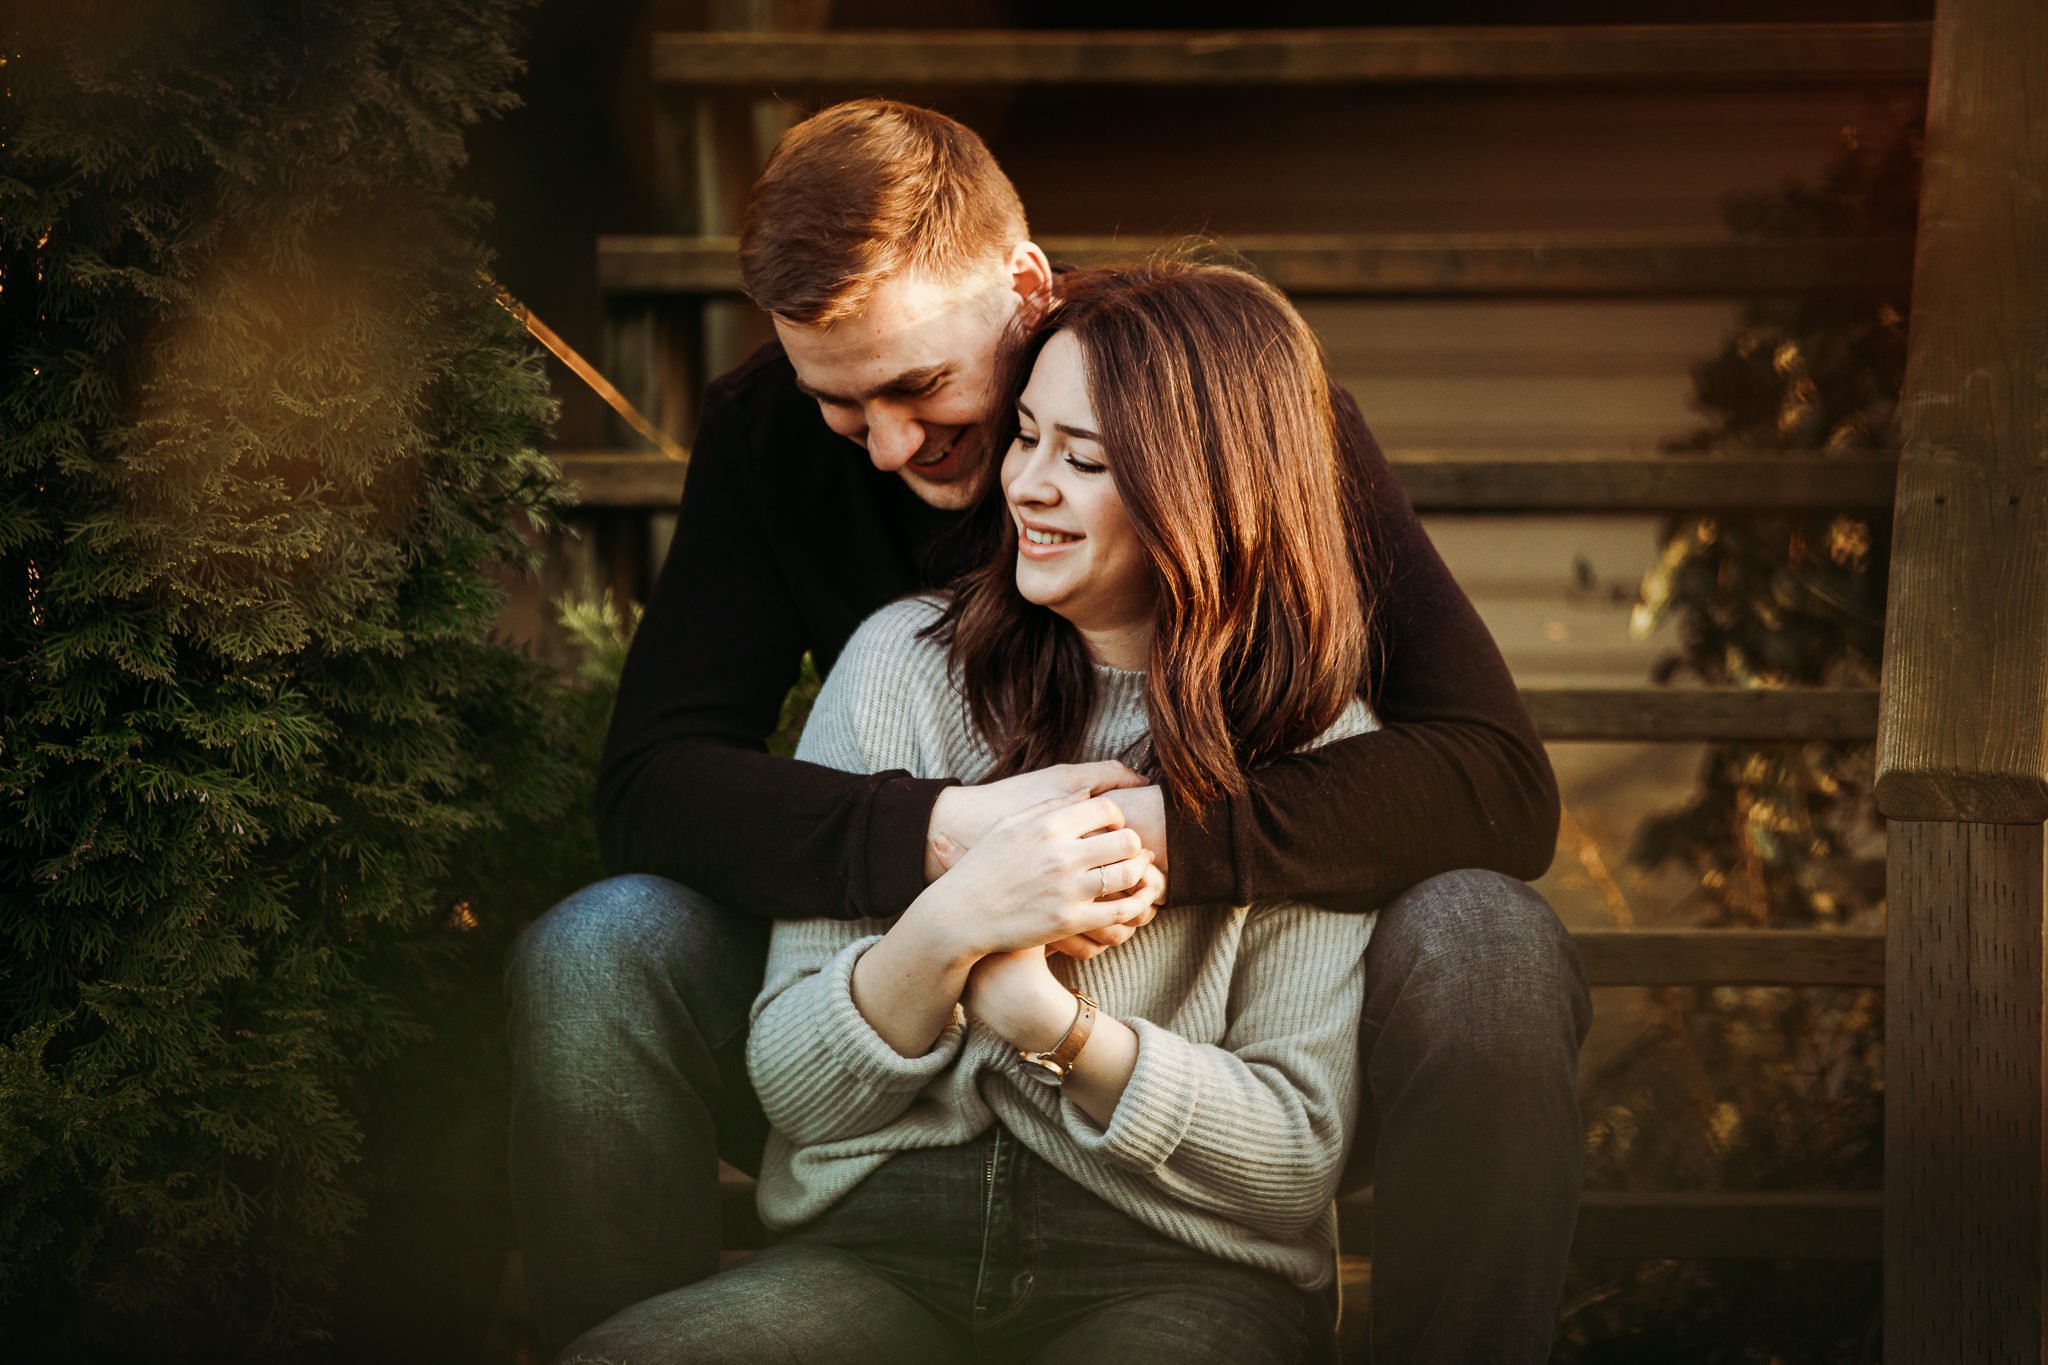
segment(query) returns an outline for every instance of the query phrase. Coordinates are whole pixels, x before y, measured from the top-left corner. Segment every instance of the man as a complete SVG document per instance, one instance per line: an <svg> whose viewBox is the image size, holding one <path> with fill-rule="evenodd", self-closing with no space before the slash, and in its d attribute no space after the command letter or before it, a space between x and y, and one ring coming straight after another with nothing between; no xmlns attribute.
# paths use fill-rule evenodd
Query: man
<svg viewBox="0 0 2048 1365"><path fill-rule="evenodd" d="M1554 777L1495 647L1418 525L1347 396L1339 421L1375 535L1381 666L1371 685L1385 728L1271 765L1248 795L1188 813L1113 765L1068 766L974 788L889 774L847 775L767 755L762 746L805 651L827 672L858 622L886 601L946 581L948 540L989 454L974 443L999 343L1012 321L1046 305L1056 280L1011 186L975 134L942 115L886 101L836 105L790 131L754 190L741 245L742 282L780 338L709 388L673 548L627 662L601 777L600 828L613 877L557 906L517 944L507 974L515 1068L512 1173L536 1323L550 1351L618 1309L709 1273L717 1266L716 1155L750 1166L762 1135L744 1067L745 1038L771 917L893 915L937 876L936 837L971 846L1000 817L1084 784L1111 792L1168 874L1167 907L1287 896L1358 911L1384 906L1368 957L1364 1053L1370 1098L1357 1171L1376 1175L1373 1341L1381 1360L1540 1360L1547 1354L1581 1175L1575 1063L1589 1008L1574 949L1546 904L1518 881L1548 866L1558 821Z"/></svg>

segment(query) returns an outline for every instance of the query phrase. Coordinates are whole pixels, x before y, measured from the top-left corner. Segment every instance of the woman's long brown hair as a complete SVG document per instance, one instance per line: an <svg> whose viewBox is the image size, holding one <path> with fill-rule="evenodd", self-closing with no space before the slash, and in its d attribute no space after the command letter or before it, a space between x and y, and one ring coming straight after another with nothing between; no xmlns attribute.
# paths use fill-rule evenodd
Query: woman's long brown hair
<svg viewBox="0 0 2048 1365"><path fill-rule="evenodd" d="M995 753L997 778L1076 758L1093 702L1093 671L1078 632L1051 610L1026 601L1015 588L1016 532L1000 490L1000 463L1018 433L1017 401L1048 338L1068 331L1079 344L1109 471L1156 578L1157 617L1146 686L1154 774L1184 809L1245 789L1248 769L1304 745L1329 726L1364 683L1369 654L1371 528L1358 522L1366 502L1339 456L1329 382L1315 337L1282 296L1249 274L1222 267L1169 261L1144 266L1063 274L1054 306L1006 346L990 418L981 434L990 453L976 524L982 551L932 633L947 643L975 725Z"/></svg>

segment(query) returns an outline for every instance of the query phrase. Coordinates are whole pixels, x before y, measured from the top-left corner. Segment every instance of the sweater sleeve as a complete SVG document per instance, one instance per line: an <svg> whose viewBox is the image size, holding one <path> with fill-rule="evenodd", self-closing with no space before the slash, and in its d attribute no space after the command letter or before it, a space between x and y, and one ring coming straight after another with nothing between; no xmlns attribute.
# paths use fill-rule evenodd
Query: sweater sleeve
<svg viewBox="0 0 2048 1365"><path fill-rule="evenodd" d="M1554 853L1560 811L1554 773L1506 666L1482 621L1429 540L1349 395L1335 388L1341 442L1352 463L1351 480L1365 504L1373 552L1359 556L1376 594L1377 676L1369 682L1383 729L1271 763L1252 775L1246 792L1193 811L1168 802L1169 902L1175 905L1301 898L1336 910L1371 910L1429 876L1463 868L1484 868L1527 879L1542 875Z"/></svg>
<svg viewBox="0 0 2048 1365"><path fill-rule="evenodd" d="M690 886L724 905L774 917L895 913L922 889L922 837L941 781L917 779L887 766L848 772L771 755L764 748L807 646L806 630L775 555L764 495L747 474L760 414L749 412L732 380L709 389L671 550L628 654L600 769L597 807L600 842L610 872L652 872Z"/></svg>
<svg viewBox="0 0 2048 1365"><path fill-rule="evenodd" d="M1225 1035L1215 1044L1199 1044L1139 1017L1128 1022L1140 1039L1136 1067L1105 1129L1063 1095L1060 1103L1063 1128L1082 1150L1148 1179L1165 1197L1281 1239L1298 1236L1324 1215L1340 1178L1358 1098L1357 1026L1364 1000L1363 954L1373 919L1289 903L1251 909L1230 988L1230 1013Z"/></svg>
<svg viewBox="0 0 2048 1365"><path fill-rule="evenodd" d="M817 920L779 922L772 935L766 989L756 1002L748 1046L748 1070L769 1123L800 1147L862 1135L894 1121L909 1108L927 1083L955 1063L967 1032L960 1008L932 1047L920 1057L904 1058L873 1029L852 998L851 975L859 956L881 939L882 921Z"/></svg>
<svg viewBox="0 0 2048 1365"><path fill-rule="evenodd" d="M957 1004L951 1021L925 1055L903 1058L870 1024L852 997L851 977L857 961L889 928L885 920L780 920L772 931L763 991L754 1004L748 1051L748 1070L769 1122L800 1147L860 1135L889 1124L910 1107L925 1084L953 1064L966 1036L966 1022ZM926 761L920 741L921 707L941 704L943 669L934 679L931 651L916 649L912 636L931 610L915 601L888 606L857 630L817 699L797 752L806 760L851 772L882 763L916 769ZM899 678L904 686L886 687L887 677Z"/></svg>

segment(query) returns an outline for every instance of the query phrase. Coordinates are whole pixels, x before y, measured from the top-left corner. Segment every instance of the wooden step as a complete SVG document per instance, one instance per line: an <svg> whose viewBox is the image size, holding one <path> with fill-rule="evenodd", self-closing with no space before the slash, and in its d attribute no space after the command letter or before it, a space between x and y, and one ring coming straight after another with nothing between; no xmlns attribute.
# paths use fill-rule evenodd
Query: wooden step
<svg viewBox="0 0 2048 1365"><path fill-rule="evenodd" d="M793 34L660 33L652 41L652 71L657 82L702 88L859 90L1017 85L1526 85L1803 85L1819 82L1896 83L1924 87L1930 65L1929 23L1709 24L1542 27L1366 28L1205 31L1038 31L1024 30L856 31Z"/></svg>
<svg viewBox="0 0 2048 1365"><path fill-rule="evenodd" d="M1882 1248L1882 1195L1877 1192L1640 1192L1587 1191L1582 1195L1573 1252L1578 1258L1847 1259L1877 1259ZM728 1177L721 1182L724 1244L730 1249L757 1249L766 1242L754 1205L754 1182L743 1177ZM1339 1249L1350 1255L1371 1254L1373 1199L1369 1189L1339 1200Z"/></svg>
<svg viewBox="0 0 2048 1365"><path fill-rule="evenodd" d="M1214 245L1154 236L1074 236L1046 238L1041 244L1053 262L1078 266L1126 263L1189 250L1204 258L1242 265L1294 296L1389 297L1742 297L1893 292L1903 299L1910 285L1913 253L1911 238L1740 240L1694 233L1565 233L1242 235ZM600 286L614 294L739 295L736 237L612 236L597 239Z"/></svg>
<svg viewBox="0 0 2048 1365"><path fill-rule="evenodd" d="M1699 511L1888 509L1898 465L1894 455L1860 455L1832 458L1796 451L1745 456L1666 455L1620 456L1586 452L1507 458L1482 454L1407 452L1389 460L1401 487L1417 510L1436 513L1634 513ZM568 451L554 455L583 507L674 508L680 497L687 465L659 456L633 453Z"/></svg>
<svg viewBox="0 0 2048 1365"><path fill-rule="evenodd" d="M1573 934L1589 984L1596 986L1745 985L1798 986L1812 985L1878 987L1884 983L1885 938L1882 932L1696 929L1672 930L1577 930Z"/></svg>
<svg viewBox="0 0 2048 1365"><path fill-rule="evenodd" d="M1801 449L1773 454L1602 454L1582 451L1531 457L1408 451L1391 458L1395 478L1418 511L1553 514L1557 512L1793 512L1890 508L1899 459L1893 454L1861 454L1826 459ZM566 450L554 456L583 508L675 508L688 466L664 456L611 450Z"/></svg>
<svg viewBox="0 0 2048 1365"><path fill-rule="evenodd" d="M1879 698L1875 688L1820 688L1792 689L1721 687L1561 688L1531 687L1520 692L1540 735L1551 742L1763 742L1821 740L1855 742L1875 739Z"/></svg>
<svg viewBox="0 0 2048 1365"><path fill-rule="evenodd" d="M1758 511L1884 509L1891 507L1898 466L1896 454L1820 457L1811 452L1792 451L1739 456L1672 454L1621 456L1591 452L1566 452L1514 458L1410 451L1389 459L1397 480L1413 506L1427 512L1496 513Z"/></svg>

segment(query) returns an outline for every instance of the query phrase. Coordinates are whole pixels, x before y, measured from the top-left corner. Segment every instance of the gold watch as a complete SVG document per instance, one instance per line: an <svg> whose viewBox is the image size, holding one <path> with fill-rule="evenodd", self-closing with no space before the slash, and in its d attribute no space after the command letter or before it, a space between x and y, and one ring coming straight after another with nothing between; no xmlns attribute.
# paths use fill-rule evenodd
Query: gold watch
<svg viewBox="0 0 2048 1365"><path fill-rule="evenodd" d="M1099 1008L1098 1003L1084 992L1076 992L1076 1015L1068 1031L1050 1051L1041 1052L1019 1049L1018 1058L1028 1066L1033 1077L1051 1084L1060 1084L1065 1080L1090 1036Z"/></svg>

